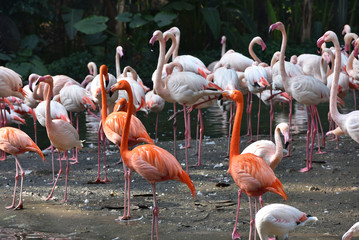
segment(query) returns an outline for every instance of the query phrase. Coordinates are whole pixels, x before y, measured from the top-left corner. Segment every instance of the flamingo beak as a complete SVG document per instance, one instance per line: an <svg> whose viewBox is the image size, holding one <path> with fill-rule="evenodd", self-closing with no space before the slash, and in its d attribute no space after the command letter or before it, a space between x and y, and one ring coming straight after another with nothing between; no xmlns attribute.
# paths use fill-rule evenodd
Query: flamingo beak
<svg viewBox="0 0 359 240"><path fill-rule="evenodd" d="M268 86L269 88L270 85L267 80L263 77L261 77L259 81L259 82L263 87Z"/></svg>

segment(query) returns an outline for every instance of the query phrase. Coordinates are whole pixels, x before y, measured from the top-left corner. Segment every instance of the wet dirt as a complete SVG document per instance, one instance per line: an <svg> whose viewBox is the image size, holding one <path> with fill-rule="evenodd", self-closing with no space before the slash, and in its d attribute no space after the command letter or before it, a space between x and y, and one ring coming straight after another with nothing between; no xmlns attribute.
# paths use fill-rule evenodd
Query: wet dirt
<svg viewBox="0 0 359 240"><path fill-rule="evenodd" d="M19 239L47 239L51 238L62 239L150 239L152 219L152 194L151 185L136 173L132 173L131 194L131 213L133 221L119 222L115 220L123 214L123 200L124 182L122 164L117 163L120 159L120 153L116 146L111 145L107 152L108 177L113 181L105 184L91 184L97 177L97 148L84 148L79 155L79 164L70 165L68 195L68 201L63 203L65 175L61 177L55 190L53 200L45 201L52 188L51 155L46 156L47 161L43 163L39 157L33 153L23 154L18 157L26 173L24 183L24 210L6 210L4 206L11 205L14 182L15 164L13 156L8 156L6 161L0 163L0 238ZM305 166L306 146L306 135L295 135L291 147L292 156L284 158L274 172L283 184L289 200L285 201L277 195L270 193L264 194L264 204L277 203L286 203L318 218L318 222L313 225L298 228L290 234L290 239L339 239L359 218L359 161L359 145L348 137L339 138L339 149L335 149L337 142L326 140L326 154L315 154L313 158L313 169L305 174L297 172ZM202 150L202 166L190 167L190 176L194 183L198 194L198 200L194 201L187 186L177 181L165 181L157 184L157 197L160 210L159 217L159 239L231 239L236 213L238 188L228 174L227 138L204 139ZM244 239L248 239L249 223L248 198L243 194L240 208L238 231ZM195 141L191 142L189 165L197 164L195 152ZM172 153L173 141L156 143ZM177 158L184 168L184 150L177 150L178 154ZM241 137L241 149L248 145L248 137ZM103 162L101 160L101 177L104 176ZM55 170L58 171L59 163L55 160ZM260 136L260 139L268 139L270 136ZM183 145L183 140L177 143Z"/></svg>

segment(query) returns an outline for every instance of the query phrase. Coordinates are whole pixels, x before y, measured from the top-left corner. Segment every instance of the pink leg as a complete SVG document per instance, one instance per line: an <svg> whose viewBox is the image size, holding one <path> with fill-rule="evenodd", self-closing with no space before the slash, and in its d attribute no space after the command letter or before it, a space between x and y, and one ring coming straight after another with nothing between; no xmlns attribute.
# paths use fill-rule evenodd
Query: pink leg
<svg viewBox="0 0 359 240"><path fill-rule="evenodd" d="M249 111L248 116L249 114L249 124L248 126L249 130L250 140L248 140L248 142L252 142L254 141L253 139L252 128L251 119L252 103L253 105L252 96L253 98L252 93L250 93L250 98Z"/></svg>
<svg viewBox="0 0 359 240"><path fill-rule="evenodd" d="M20 192L19 195L19 202L17 206L16 205L15 209L23 209L22 193L23 191L23 181L25 173L24 173L23 169L20 164L16 156L15 155L15 159L18 166L20 170L21 178Z"/></svg>
<svg viewBox="0 0 359 240"><path fill-rule="evenodd" d="M183 105L184 109L184 113L185 127L185 151L186 167L186 171L187 175L189 173L188 166L188 150L187 143L189 140L188 133L189 135L188 128L188 124L187 120L188 122L186 107L187 106Z"/></svg>
<svg viewBox="0 0 359 240"><path fill-rule="evenodd" d="M292 97L289 101L289 127L290 141L293 141L291 130L291 126L292 112L292 101L293 103ZM290 151L290 142L288 145L287 152L288 150L287 155L284 156L287 157L291 156Z"/></svg>
<svg viewBox="0 0 359 240"><path fill-rule="evenodd" d="M56 179L50 194L46 199L47 200L52 199L53 193L55 188L60 176L62 173L63 172L62 167L62 161L59 161L60 169L58 173L58 175ZM61 155L60 151L59 154L60 155Z"/></svg>
<svg viewBox="0 0 359 240"><path fill-rule="evenodd" d="M103 181L100 177L100 166L101 164L100 165L101 160L100 162L101 156L100 158L101 152L101 135L100 137L102 129L102 124L100 124L98 131L98 175L96 181L95 179L95 183L104 183L104 179Z"/></svg>
<svg viewBox="0 0 359 240"><path fill-rule="evenodd" d="M159 240L158 222L159 210L156 198L156 187L154 182L152 185L153 195L153 199L154 203L153 212L152 227L151 240L153 240L154 236L154 231L156 227L156 232L157 240Z"/></svg>
<svg viewBox="0 0 359 240"><path fill-rule="evenodd" d="M250 225L249 236L249 240L253 239L252 238L252 235L254 223L253 211L252 206L251 197L248 197L250 212Z"/></svg>
<svg viewBox="0 0 359 240"><path fill-rule="evenodd" d="M107 139L102 129L101 133L103 137L103 147L104 161L104 165L105 179L103 180L106 184L106 182L110 182L112 181L108 179L107 174L107 170L106 155L106 143Z"/></svg>
<svg viewBox="0 0 359 240"><path fill-rule="evenodd" d="M177 122L177 117L175 117L173 122L174 136L174 155L177 159L177 153L176 149L177 150L176 142L176 138ZM174 114L176 114L176 103L173 103Z"/></svg>
<svg viewBox="0 0 359 240"><path fill-rule="evenodd" d="M118 221L128 220L130 218L128 214L130 212L128 211L127 210L127 206L129 206L129 204L127 204L127 197L129 194L128 195L129 183L128 185L130 178L129 180L128 174L130 173L128 173L126 165L123 163L124 178L125 182L124 187L124 212L123 216L116 219Z"/></svg>
<svg viewBox="0 0 359 240"><path fill-rule="evenodd" d="M263 199L262 195L258 197L260 198L259 199L261 208L263 208Z"/></svg>
<svg viewBox="0 0 359 240"><path fill-rule="evenodd" d="M322 143L321 142L320 144L319 131L318 132L318 150L317 154L321 154L326 153L325 151L321 151L321 144L322 144L324 148L325 148L325 138L321 122L318 110L317 111L317 106L313 106L313 110L315 115L314 115L316 122L315 121L316 125L316 129L318 129L318 123L320 128L322 135L321 133L322 137Z"/></svg>
<svg viewBox="0 0 359 240"><path fill-rule="evenodd" d="M273 128L274 112L273 102L273 98L271 98L270 101L270 141L274 140L273 139L273 132L272 134ZM270 90L271 92L271 96L272 94L272 90Z"/></svg>
<svg viewBox="0 0 359 240"><path fill-rule="evenodd" d="M198 152L198 161L197 166L200 166L201 164L201 149L203 137L204 127L202 115L202 113L201 109L198 109L199 118L200 122L200 133L198 149L199 149Z"/></svg>
<svg viewBox="0 0 359 240"><path fill-rule="evenodd" d="M157 143L158 139L157 135L158 131L158 126L159 116L159 112L157 112L156 117L155 133L155 140Z"/></svg>
<svg viewBox="0 0 359 240"><path fill-rule="evenodd" d="M70 167L68 155L68 151L65 151L65 156L67 165L66 170L66 174L65 187L65 191L64 200L63 198L62 202L67 202L67 191L68 181L69 167Z"/></svg>
<svg viewBox="0 0 359 240"><path fill-rule="evenodd" d="M241 237L242 236L238 233L237 228L238 218L240 206L240 203L242 192L240 189L238 192L238 203L237 207L236 220L234 228L232 234L232 238L233 240L236 239L240 239Z"/></svg>
<svg viewBox="0 0 359 240"><path fill-rule="evenodd" d="M33 117L34 131L34 136L35 142L37 145L37 128L36 119L37 118Z"/></svg>
<svg viewBox="0 0 359 240"><path fill-rule="evenodd" d="M70 163L72 164L76 164L80 163L78 161L78 149L77 147L73 149L73 157L68 160L73 160L75 161ZM79 113L76 113L76 129L79 134Z"/></svg>
<svg viewBox="0 0 359 240"><path fill-rule="evenodd" d="M229 156L230 146L231 136L232 128L233 112L233 102L231 102L230 105L230 116L229 121L228 136L227 151L227 156Z"/></svg>
<svg viewBox="0 0 359 240"><path fill-rule="evenodd" d="M257 142L259 139L259 133L260 119L261 102L261 92L260 95L258 106L258 111L257 118L258 116L257 125Z"/></svg>
<svg viewBox="0 0 359 240"><path fill-rule="evenodd" d="M309 160L310 156L309 145L311 133L311 124L310 111L310 107L307 107L307 136L306 153L306 167L301 169L299 172L306 172L310 170L308 167L309 165Z"/></svg>
<svg viewBox="0 0 359 240"><path fill-rule="evenodd" d="M17 186L19 175L18 164L16 158L15 159L16 171L15 178L14 191L13 196L13 200L11 205L6 207L6 209L10 209L15 208L15 206L16 192Z"/></svg>
<svg viewBox="0 0 359 240"><path fill-rule="evenodd" d="M128 200L127 213L127 217L130 218L131 218L130 211L130 201L131 197L130 199L131 195L130 193L131 187L131 169L128 169L128 197L127 195Z"/></svg>
<svg viewBox="0 0 359 240"><path fill-rule="evenodd" d="M247 121L247 131L246 136L249 136L250 134L250 128L249 130L250 122L250 93L248 93L247 96L247 103L246 107Z"/></svg>

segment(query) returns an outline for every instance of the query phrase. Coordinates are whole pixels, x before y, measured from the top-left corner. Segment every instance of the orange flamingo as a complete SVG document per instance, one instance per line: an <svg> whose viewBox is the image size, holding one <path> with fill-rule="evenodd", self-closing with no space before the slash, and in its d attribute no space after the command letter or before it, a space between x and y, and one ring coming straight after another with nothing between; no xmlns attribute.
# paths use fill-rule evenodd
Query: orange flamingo
<svg viewBox="0 0 359 240"><path fill-rule="evenodd" d="M107 99L105 93L104 78L105 76L105 82L109 80L108 70L106 65L102 65L100 68L100 83L102 99L102 107L101 111L102 123L103 130L108 140L120 147L122 143L121 140L123 136L123 131L128 114L124 112L113 112L109 115L107 115ZM137 144L142 142L150 144L154 144L153 140L149 136L146 130L141 121L138 118L134 117L131 120L130 134L129 139L125 141L128 145L133 146ZM125 164L123 164L124 171L125 185L125 193L128 192L128 195L125 194L124 203L124 214L123 219L130 219L130 184L131 172L127 170ZM130 108L127 103L127 110L130 109L132 114L134 108ZM102 181L98 175L96 182ZM108 181L106 174L104 181ZM125 210L128 205L128 211ZM133 102L129 103L133 105ZM126 198L128 197L128 203ZM99 167L101 165L98 163Z"/></svg>
<svg viewBox="0 0 359 240"><path fill-rule="evenodd" d="M40 155L43 161L45 160L44 156L40 149L32 140L27 134L20 130L16 128L10 127L2 127L0 130L0 150L15 156L15 160L16 170L14 191L12 204L5 208L10 209L22 209L23 207L22 195L23 187L23 179L25 174L18 160L17 155L30 151L33 151ZM16 191L19 174L19 170L20 168L21 182L19 202L17 206L15 206Z"/></svg>
<svg viewBox="0 0 359 240"><path fill-rule="evenodd" d="M243 96L241 92L237 90L231 90L229 91L224 91L222 95L224 99L230 99L237 102L237 110L233 127L229 160L229 167L228 171L231 175L237 185L240 189L238 192L238 205L235 225L232 234L232 239L240 239L240 235L237 231L238 213L239 215L240 201L242 191L247 194L249 198L250 216L251 220L250 227L249 239L251 239L252 230L254 222L252 211L251 197L255 197L255 208L257 208L257 198L267 192L267 191L275 193L282 196L286 201L288 198L281 183L267 163L262 158L250 153L240 154L240 129L243 111Z"/></svg>
<svg viewBox="0 0 359 240"><path fill-rule="evenodd" d="M45 124L48 137L52 145L58 150L60 159L61 157L61 152L64 152L65 154L67 164L66 173L65 189L65 193L63 201L66 202L67 200L67 185L68 181L69 165L68 150L76 147L81 150L83 146L82 141L79 140L79 135L75 128L68 122L61 119L52 119L50 106L51 98L53 90L53 78L49 75L38 78L37 84L43 82L48 84L50 88L46 88L46 93L45 97L46 101ZM60 169L50 194L46 200L51 199L58 180L62 172L62 161L60 160Z"/></svg>
<svg viewBox="0 0 359 240"><path fill-rule="evenodd" d="M127 116L120 148L122 158L127 167L136 172L146 179L152 186L154 203L153 212L152 227L151 240L154 236L154 229L156 226L156 233L157 239L159 239L158 230L158 219L159 211L156 198L156 182L159 182L167 180L175 180L180 181L186 184L192 192L192 196L196 198L196 191L193 183L187 173L182 168L175 157L167 151L153 144L146 144L138 146L131 150L128 149L129 143L129 138L130 126L132 117L133 99L131 87L127 81L122 81L122 80L111 87L111 92L119 89L127 91L129 98L129 106L127 110Z"/></svg>

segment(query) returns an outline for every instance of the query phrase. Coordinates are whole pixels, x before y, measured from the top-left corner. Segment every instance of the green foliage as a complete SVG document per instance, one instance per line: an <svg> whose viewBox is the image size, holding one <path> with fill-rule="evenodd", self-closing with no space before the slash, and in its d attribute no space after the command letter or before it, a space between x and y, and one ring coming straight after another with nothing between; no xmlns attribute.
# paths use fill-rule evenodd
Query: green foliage
<svg viewBox="0 0 359 240"><path fill-rule="evenodd" d="M53 75L66 75L71 77L80 83L85 78L88 73L87 66L88 62L92 61L98 64L102 64L104 62L103 58L99 58L95 56L88 51L81 52L75 52L68 56L54 61L48 65L48 74Z"/></svg>
<svg viewBox="0 0 359 240"><path fill-rule="evenodd" d="M74 25L76 22L80 21L84 13L84 10L82 9L62 8L63 15L62 13L62 18L65 23L65 27L67 35L69 39L70 40L74 40L75 37L77 33L77 31Z"/></svg>
<svg viewBox="0 0 359 240"><path fill-rule="evenodd" d="M104 16L100 16L92 15L92 16L85 18L75 23L74 23L73 27L77 29L79 31L86 34L96 34L102 32L107 29L107 27L106 23L109 19L109 18Z"/></svg>

